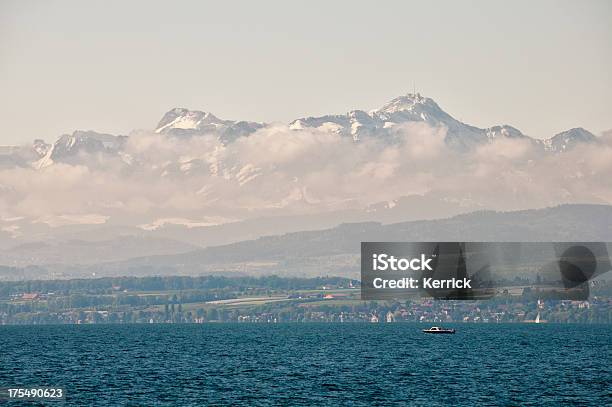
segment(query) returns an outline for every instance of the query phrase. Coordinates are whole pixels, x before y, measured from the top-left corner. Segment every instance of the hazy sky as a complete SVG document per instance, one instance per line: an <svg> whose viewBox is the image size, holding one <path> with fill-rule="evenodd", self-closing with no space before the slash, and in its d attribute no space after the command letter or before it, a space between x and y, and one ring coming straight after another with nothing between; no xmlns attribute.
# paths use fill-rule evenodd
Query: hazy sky
<svg viewBox="0 0 612 407"><path fill-rule="evenodd" d="M0 144L27 142L37 137L50 141L77 128L124 134L135 128L153 128L164 112L176 106L209 111L222 118L261 121L288 121L298 117L376 108L391 98L412 90L413 82L421 93L435 99L447 112L461 120L480 127L508 123L535 137L547 137L568 128L582 126L596 133L612 128L612 1L399 1L395 2L321 1L296 2L166 1L0 1Z"/></svg>

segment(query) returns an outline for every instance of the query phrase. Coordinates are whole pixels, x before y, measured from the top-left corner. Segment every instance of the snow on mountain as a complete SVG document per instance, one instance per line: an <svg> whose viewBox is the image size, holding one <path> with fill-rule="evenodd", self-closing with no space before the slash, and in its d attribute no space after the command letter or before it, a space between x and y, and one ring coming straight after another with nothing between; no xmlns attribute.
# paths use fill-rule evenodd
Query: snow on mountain
<svg viewBox="0 0 612 407"><path fill-rule="evenodd" d="M369 113L385 122L389 121L397 123L409 121L424 121L435 126L441 123L456 125L460 123L445 112L430 98L424 97L418 93L416 94L409 94L395 98L388 102L379 109L374 110Z"/></svg>
<svg viewBox="0 0 612 407"><path fill-rule="evenodd" d="M128 136L117 136L89 131L83 131L77 130L71 135L66 134L61 136L54 144L47 148L45 154L34 165L38 168L42 168L50 165L56 162L61 162L72 163L76 162L81 154L88 154L105 153L112 154L120 152Z"/></svg>
<svg viewBox="0 0 612 407"><path fill-rule="evenodd" d="M368 136L384 137L389 135L390 130L403 123L416 122L424 122L433 127L443 127L447 129L446 143L449 145L460 150L467 150L476 146L490 142L499 137L525 137L521 132L510 126L497 126L486 129L482 129L460 122L441 109L434 100L416 93L402 96L393 99L378 109L367 112L355 110L343 115L332 115L297 119L290 124L291 129L315 128L325 131L331 124L335 124L334 133L350 136L355 140Z"/></svg>
<svg viewBox="0 0 612 407"><path fill-rule="evenodd" d="M174 108L164 115L155 130L156 133L165 134L173 136L195 136L209 134L215 134L222 143L230 143L240 137L246 136L265 126L261 123L241 121L222 120L218 118L211 113L199 111L193 111L183 108Z"/></svg>
<svg viewBox="0 0 612 407"><path fill-rule="evenodd" d="M42 157L46 155L52 145L45 142L44 140L40 139L35 139L33 143L32 148L37 155L42 158Z"/></svg>
<svg viewBox="0 0 612 407"><path fill-rule="evenodd" d="M584 129L578 128L572 129L545 140L534 139L524 134L519 130L509 125L498 125L483 129L467 124L457 120L440 108L434 100L416 93L402 96L393 99L378 109L366 112L359 110L354 110L344 115L329 115L318 117L299 118L290 123L290 128L296 130L307 128L315 128L322 131L332 131L338 134L349 136L357 141L365 136L371 136L384 137L389 135L389 131L398 125L411 122L424 122L433 127L444 127L447 131L445 141L448 145L460 151L466 151L483 144L491 143L499 139L522 139L531 140L535 146L540 146L546 151L556 153L564 152L582 143L592 143L597 141L597 137Z"/></svg>
<svg viewBox="0 0 612 407"><path fill-rule="evenodd" d="M571 149L580 144L597 142L597 137L583 128L575 128L558 134L546 140L533 139L510 125L500 125L482 129L457 120L443 110L433 99L414 93L394 98L379 108L371 111L353 110L345 114L300 118L288 123L291 130L312 129L348 137L356 142L367 137L387 138L393 140L394 129L403 124L421 122L436 128L446 128L445 142L451 147L459 151L468 151L478 146L506 138L531 140L535 146L541 147L543 152L560 153ZM127 137L79 130L70 135L62 135L53 145L37 139L30 147L0 147L0 166L4 167L33 165L36 169L51 165L55 162L76 163L86 155L99 154L114 154L130 166L132 158L123 152ZM262 123L221 119L211 113L175 107L164 115L155 129L155 133L178 138L214 135L224 146L242 137L246 137L269 125ZM175 163L161 164L171 172L190 173L202 168L219 175L228 176L221 173L219 162L211 152L211 159L196 158ZM239 169L242 181L251 179L253 175L249 169Z"/></svg>
<svg viewBox="0 0 612 407"><path fill-rule="evenodd" d="M51 146L38 138L31 146L0 146L0 168L29 167L32 162L37 160L44 156L50 147Z"/></svg>
<svg viewBox="0 0 612 407"><path fill-rule="evenodd" d="M511 138L517 139L528 138L528 136L524 135L521 131L511 126L507 125L500 126L495 126L485 129L488 140L493 140L498 139L502 137Z"/></svg>
<svg viewBox="0 0 612 407"><path fill-rule="evenodd" d="M549 139L544 141L545 148L550 151L560 153L571 149L582 143L593 143L597 141L597 137L589 131L579 127L580 128L574 128L560 133Z"/></svg>
<svg viewBox="0 0 612 407"><path fill-rule="evenodd" d="M372 134L383 129L383 123L370 116L365 111L355 110L343 115L328 115L320 117L312 117L297 119L290 123L289 127L293 130L298 130L308 128L315 128L324 131L331 132L345 136L351 136L353 140L357 141L364 136Z"/></svg>
<svg viewBox="0 0 612 407"><path fill-rule="evenodd" d="M544 150L552 152L562 152L572 148L578 144L596 142L596 137L582 128L572 129L545 140L532 139L510 125L493 126L485 129L475 127L457 120L443 110L433 99L414 93L395 98L385 104L381 108L366 112L362 110L352 110L345 114L327 115L319 117L299 118L289 123L289 128L293 130L311 128L350 137L356 142L365 137L388 137L393 128L404 123L417 122L424 122L433 127L443 127L447 131L445 140L448 145L461 151L466 151L483 144L491 143L500 138L523 139L532 140L535 145L543 146ZM184 108L174 108L165 114L155 129L156 133L177 137L188 137L214 134L222 143L227 144L267 126L265 123L225 120L217 117L209 112L191 110Z"/></svg>

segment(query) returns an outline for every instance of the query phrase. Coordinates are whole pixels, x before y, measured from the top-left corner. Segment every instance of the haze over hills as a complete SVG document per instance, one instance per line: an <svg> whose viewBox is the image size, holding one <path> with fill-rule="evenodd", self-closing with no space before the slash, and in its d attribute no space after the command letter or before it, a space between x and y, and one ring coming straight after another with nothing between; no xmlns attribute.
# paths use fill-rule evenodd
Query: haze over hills
<svg viewBox="0 0 612 407"><path fill-rule="evenodd" d="M612 205L564 205L553 208L507 212L482 211L438 220L404 222L391 224L368 222L343 224L329 229L299 232L271 236L225 245L187 251L177 254L145 256L121 261L85 265L69 264L52 264L26 268L4 268L1 279L40 278L61 278L103 276L185 275L215 274L228 275L254 275L275 274L287 276L314 276L325 275L358 278L360 246L361 241L503 241L595 241L612 242Z"/></svg>
<svg viewBox="0 0 612 407"><path fill-rule="evenodd" d="M0 265L6 265L22 267L36 265L61 264L93 264L101 262L125 260L132 257L141 256L180 253L195 249L199 247L178 240L154 236L139 235L135 234L131 235L123 235L113 236L109 239L89 239L61 238L41 240L17 244L9 248L0 251Z"/></svg>
<svg viewBox="0 0 612 407"><path fill-rule="evenodd" d="M97 274L126 272L130 275L144 273L236 273L297 275L330 275L357 278L359 271L360 243L364 241L397 241L401 242L454 241L493 241L497 242L520 241L542 242L555 241L612 241L612 206L596 205L564 205L559 207L503 213L484 211L437 220L405 222L386 225L374 222L343 224L331 229L293 233L277 236L268 236L253 240L222 246L203 249L176 255L146 257L113 264L95 266Z"/></svg>

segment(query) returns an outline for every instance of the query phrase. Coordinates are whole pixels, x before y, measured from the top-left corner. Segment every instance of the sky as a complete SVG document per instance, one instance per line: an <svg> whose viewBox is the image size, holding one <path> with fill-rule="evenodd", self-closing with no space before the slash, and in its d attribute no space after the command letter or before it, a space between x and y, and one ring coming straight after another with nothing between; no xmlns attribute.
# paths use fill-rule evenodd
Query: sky
<svg viewBox="0 0 612 407"><path fill-rule="evenodd" d="M221 118L284 123L299 117L377 108L394 97L415 90L436 100L445 111L467 123L481 127L509 123L532 137L545 138L578 125L597 134L612 128L612 1L390 1L384 2L334 1L287 2L189 1L0 1L0 144L28 143L37 137L49 141L80 128L125 135L134 129L153 129L164 113L177 106L211 112Z"/></svg>

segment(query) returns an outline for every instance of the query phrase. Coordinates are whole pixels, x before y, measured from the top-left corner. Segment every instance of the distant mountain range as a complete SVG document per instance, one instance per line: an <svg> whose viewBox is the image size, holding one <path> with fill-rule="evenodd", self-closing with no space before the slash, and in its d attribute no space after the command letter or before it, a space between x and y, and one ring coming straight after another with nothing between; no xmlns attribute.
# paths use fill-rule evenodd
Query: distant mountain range
<svg viewBox="0 0 612 407"><path fill-rule="evenodd" d="M128 136L78 130L51 143L38 139L28 146L0 146L0 265L22 269L31 265L60 275L89 273L102 262L101 273L126 273L109 265L137 257L160 255L175 255L200 249L246 241L263 236L320 230L371 221L388 223L445 218L481 209L510 210L547 207L565 203L610 204L608 159L612 134L598 137L579 127L548 138L531 138L509 124L480 129L455 119L430 98L417 94L409 94L394 99L372 111L353 110L345 114L300 118L285 124L224 120L210 113L179 108L168 111L153 129L132 131ZM185 273L215 271L211 262L193 268L188 262L167 263L172 270L185 263ZM427 235L422 223L414 234L403 236L412 240ZM383 231L382 237L396 229L379 225L368 229ZM452 236L453 227L439 230L439 236ZM515 239L524 240L532 232L514 233ZM547 239L562 238L550 227ZM136 262L134 267L147 273L152 272ZM568 233L567 239L579 238ZM557 225L561 234L565 227Z"/></svg>
<svg viewBox="0 0 612 407"><path fill-rule="evenodd" d="M368 112L355 110L343 115L328 115L320 117L312 117L294 120L289 126L294 129L313 128L324 129L351 137L356 141L366 137L388 137L390 129L405 123L416 122L424 122L433 127L442 127L447 129L447 134L445 140L447 144L460 150L464 150L488 143L500 138L521 138L532 141L536 145L540 145L544 151L562 152L573 147L578 143L593 142L597 139L593 134L581 128L571 129L544 140L530 138L514 127L507 125L499 125L484 129L469 125L457 120L440 108L434 100L417 94L409 94L391 100L379 109Z"/></svg>
<svg viewBox="0 0 612 407"><path fill-rule="evenodd" d="M34 275L39 278L108 276L229 274L252 275L275 274L293 276L312 276L325 275L358 278L359 266L360 241L520 241L612 241L612 205L562 205L554 208L508 212L483 211L436 220L403 222L385 225L375 222L347 223L329 229L308 231L271 236L225 245L192 250L186 247L183 253L139 257L126 260L85 265L69 264L42 265L26 268L4 268L3 279L20 279L26 272L29 279Z"/></svg>
<svg viewBox="0 0 612 407"><path fill-rule="evenodd" d="M582 143L593 143L597 141L597 137L583 128L573 128L548 138L531 138L510 125L498 125L487 128L480 128L463 123L441 109L433 99L417 94L409 94L393 99L380 108L372 111L353 110L348 113L296 119L289 124L289 128L294 130L307 129L329 132L352 138L355 142L370 137L386 138L391 140L392 129L407 123L425 123L436 128L445 128L447 132L445 140L448 145L458 150L463 151L504 138L527 140L540 147L543 152L562 153ZM90 155L96 153L116 156L127 165L131 165L131 158L122 150L129 136L117 136L89 131L78 130L70 135L63 135L51 145L37 138L31 146L10 146L0 147L0 167L23 166L45 167L57 162L74 163L80 159L82 153ZM213 134L224 144L231 143L242 137L246 137L271 124L243 121L237 121L220 119L211 113L175 107L164 115L154 131L172 137L194 137Z"/></svg>
<svg viewBox="0 0 612 407"><path fill-rule="evenodd" d="M347 210L299 215L262 217L208 226L179 224L169 219L168 224L150 225L146 228L137 225L97 224L72 224L52 227L43 223L21 219L12 223L19 225L19 237L10 237L10 233L0 231L0 265L21 267L30 266L55 265L59 268L69 265L87 265L152 255L181 253L204 247L224 245L270 235L280 235L292 232L318 230L334 227L341 223L356 223L374 220L387 223L439 218L466 212L466 208L462 208L442 200L429 200L422 197L413 196L380 203L361 210Z"/></svg>

